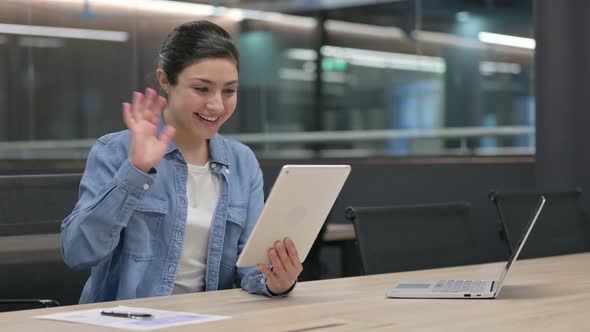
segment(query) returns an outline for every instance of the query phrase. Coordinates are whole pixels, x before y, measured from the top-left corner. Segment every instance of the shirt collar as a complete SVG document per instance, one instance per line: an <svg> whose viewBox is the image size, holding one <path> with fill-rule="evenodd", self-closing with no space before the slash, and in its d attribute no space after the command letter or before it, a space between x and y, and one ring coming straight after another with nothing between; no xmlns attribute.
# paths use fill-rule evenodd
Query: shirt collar
<svg viewBox="0 0 590 332"><path fill-rule="evenodd" d="M209 146L211 157L211 162L213 162L227 166L229 166L229 155L227 147L223 138L220 134L216 133L209 141Z"/></svg>

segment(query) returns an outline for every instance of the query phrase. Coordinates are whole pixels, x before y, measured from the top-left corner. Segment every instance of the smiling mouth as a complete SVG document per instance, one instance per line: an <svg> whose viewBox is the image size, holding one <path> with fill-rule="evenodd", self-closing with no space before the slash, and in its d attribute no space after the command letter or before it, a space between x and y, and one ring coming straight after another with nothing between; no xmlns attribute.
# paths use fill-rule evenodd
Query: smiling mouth
<svg viewBox="0 0 590 332"><path fill-rule="evenodd" d="M202 119L209 122L216 122L220 117L221 116L213 117L204 116L198 113L193 113L195 114L201 119Z"/></svg>

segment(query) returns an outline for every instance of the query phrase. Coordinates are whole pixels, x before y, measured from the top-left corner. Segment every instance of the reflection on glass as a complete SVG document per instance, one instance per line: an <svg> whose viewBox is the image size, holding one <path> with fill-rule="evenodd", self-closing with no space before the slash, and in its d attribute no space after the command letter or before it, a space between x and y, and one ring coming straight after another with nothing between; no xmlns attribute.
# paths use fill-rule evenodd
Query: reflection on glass
<svg viewBox="0 0 590 332"><path fill-rule="evenodd" d="M153 85L153 55L165 33L181 22L196 19L210 19L226 28L239 42L242 58L238 111L223 131L251 146L261 158L361 157L378 156L534 154L534 97L532 92L534 41L532 34L532 6L530 1L473 3L463 2L441 4L437 1L375 3L356 7L332 4L324 9L324 17L318 19L316 13L302 7L300 15L265 11L255 6L241 8L217 7L202 3L155 0L142 2L141 7L136 0L9 0L0 2L0 76L12 79L0 81L0 159L83 158L97 137L122 128L120 104L129 98L128 91ZM281 11L281 2L272 7Z"/></svg>

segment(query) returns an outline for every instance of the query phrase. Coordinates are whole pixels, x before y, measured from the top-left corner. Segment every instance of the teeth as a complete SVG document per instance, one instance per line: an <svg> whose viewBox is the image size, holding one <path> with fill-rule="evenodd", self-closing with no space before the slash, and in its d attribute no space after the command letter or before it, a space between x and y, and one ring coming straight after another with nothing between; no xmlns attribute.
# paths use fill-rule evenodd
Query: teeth
<svg viewBox="0 0 590 332"><path fill-rule="evenodd" d="M211 122L217 121L216 120L220 117L210 117L204 116L200 114L196 113L199 117Z"/></svg>

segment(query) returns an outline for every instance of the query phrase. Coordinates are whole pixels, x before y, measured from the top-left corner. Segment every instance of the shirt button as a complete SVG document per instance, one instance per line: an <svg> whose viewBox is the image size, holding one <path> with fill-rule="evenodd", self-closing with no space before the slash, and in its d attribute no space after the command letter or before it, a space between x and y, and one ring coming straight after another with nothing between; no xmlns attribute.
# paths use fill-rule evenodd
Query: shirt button
<svg viewBox="0 0 590 332"><path fill-rule="evenodd" d="M146 192L148 190L150 186L148 185L150 184L146 183L143 185L143 188Z"/></svg>
<svg viewBox="0 0 590 332"><path fill-rule="evenodd" d="M212 169L216 168L217 166L217 164L215 163L211 163L210 166Z"/></svg>

